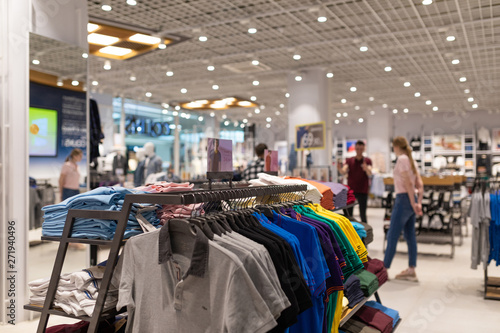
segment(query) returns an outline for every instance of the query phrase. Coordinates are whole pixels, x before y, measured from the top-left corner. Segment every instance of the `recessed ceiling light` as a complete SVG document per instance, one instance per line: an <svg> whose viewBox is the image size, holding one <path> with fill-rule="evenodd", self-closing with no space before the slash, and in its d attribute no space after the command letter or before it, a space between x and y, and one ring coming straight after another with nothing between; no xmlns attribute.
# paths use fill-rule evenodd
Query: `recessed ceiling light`
<svg viewBox="0 0 500 333"><path fill-rule="evenodd" d="M285 97L288 98L290 97L290 94L289 93L285 93Z"/></svg>
<svg viewBox="0 0 500 333"><path fill-rule="evenodd" d="M100 26L96 24L92 23L88 23L87 26L88 33L91 33L99 28Z"/></svg>
<svg viewBox="0 0 500 333"><path fill-rule="evenodd" d="M431 109L434 111L438 111L440 109L436 106L435 106Z"/></svg>
<svg viewBox="0 0 500 333"><path fill-rule="evenodd" d="M454 59L450 62L454 65L461 63L460 62L460 60L458 59Z"/></svg>
<svg viewBox="0 0 500 333"><path fill-rule="evenodd" d="M421 93L419 92L415 92L414 96L416 97L420 97L421 95Z"/></svg>
<svg viewBox="0 0 500 333"><path fill-rule="evenodd" d="M260 109L263 110L267 107L263 104L264 105L260 105Z"/></svg>
<svg viewBox="0 0 500 333"><path fill-rule="evenodd" d="M266 128L270 128L271 126L270 122L269 124L268 122L266 125Z"/></svg>
<svg viewBox="0 0 500 333"><path fill-rule="evenodd" d="M255 96L251 96L250 99L252 101L256 101L257 99L257 97Z"/></svg>
<svg viewBox="0 0 500 333"><path fill-rule="evenodd" d="M252 85L257 86L261 83L257 80L254 80L252 83Z"/></svg>
<svg viewBox="0 0 500 333"><path fill-rule="evenodd" d="M295 81L302 81L302 76L298 75L296 76L295 77Z"/></svg>
<svg viewBox="0 0 500 333"><path fill-rule="evenodd" d="M150 92L146 92L145 95L147 97L151 97L152 95L152 93Z"/></svg>
<svg viewBox="0 0 500 333"><path fill-rule="evenodd" d="M422 3L424 5L429 5L433 3L433 0L423 0Z"/></svg>
<svg viewBox="0 0 500 333"><path fill-rule="evenodd" d="M327 17L323 15L319 15L321 16L318 16L317 21L321 23L323 23L327 21Z"/></svg>
<svg viewBox="0 0 500 333"><path fill-rule="evenodd" d="M257 66L260 64L259 60L255 59L251 61L252 65Z"/></svg>
<svg viewBox="0 0 500 333"><path fill-rule="evenodd" d="M404 82L403 86L404 84L404 87L410 87L411 85L412 84L408 81Z"/></svg>
<svg viewBox="0 0 500 333"><path fill-rule="evenodd" d="M375 111L373 110L371 110L370 113L370 115L375 115Z"/></svg>
<svg viewBox="0 0 500 333"><path fill-rule="evenodd" d="M106 47L99 49L99 52L112 55L119 56L123 56L132 52L132 50L127 48L118 47L112 46L106 46Z"/></svg>
<svg viewBox="0 0 500 333"><path fill-rule="evenodd" d="M301 59L301 55L299 54L294 54L293 57L294 60L300 60Z"/></svg>
<svg viewBox="0 0 500 333"><path fill-rule="evenodd" d="M87 36L88 43L106 46L113 44L119 41L119 38L111 36L96 33L92 33Z"/></svg>
<svg viewBox="0 0 500 333"><path fill-rule="evenodd" d="M354 108L356 110L360 110L360 107L356 105Z"/></svg>
<svg viewBox="0 0 500 333"><path fill-rule="evenodd" d="M103 0L102 2L101 9L104 11L111 11L112 9L111 5L110 4L110 0Z"/></svg>
<svg viewBox="0 0 500 333"><path fill-rule="evenodd" d="M37 59L33 59L32 62L34 65L39 65L40 63L41 62Z"/></svg>
<svg viewBox="0 0 500 333"><path fill-rule="evenodd" d="M382 104L383 109L384 108L387 108L388 106L388 105L384 103L385 104Z"/></svg>
<svg viewBox="0 0 500 333"><path fill-rule="evenodd" d="M339 124L340 123L339 119L336 119L335 122L335 124Z"/></svg>
<svg viewBox="0 0 500 333"><path fill-rule="evenodd" d="M369 97L369 101L374 101L374 97Z"/></svg>
<svg viewBox="0 0 500 333"><path fill-rule="evenodd" d="M208 39L208 37L206 36L199 36L198 40L201 42L206 42Z"/></svg>
<svg viewBox="0 0 500 333"><path fill-rule="evenodd" d="M127 0L126 3L131 6L133 6L137 5L137 1L135 0Z"/></svg>
<svg viewBox="0 0 500 333"><path fill-rule="evenodd" d="M334 73L330 72L329 72L326 74L327 78L333 78L334 77Z"/></svg>
<svg viewBox="0 0 500 333"><path fill-rule="evenodd" d="M465 89L464 92L465 94L469 94L470 93L470 89Z"/></svg>
<svg viewBox="0 0 500 333"><path fill-rule="evenodd" d="M384 71L388 72L392 71L392 67L390 66L386 66L384 69Z"/></svg>
<svg viewBox="0 0 500 333"><path fill-rule="evenodd" d="M165 75L170 77L174 75L174 72L172 71L168 71L165 73L167 74Z"/></svg>
<svg viewBox="0 0 500 333"><path fill-rule="evenodd" d="M478 104L473 104L472 107L473 108L475 109L478 108Z"/></svg>
<svg viewBox="0 0 500 333"><path fill-rule="evenodd" d="M248 119L243 119L243 121L242 122L246 124L247 122L248 124Z"/></svg>
<svg viewBox="0 0 500 333"><path fill-rule="evenodd" d="M130 81L136 81L137 78L136 77L134 74L131 74L129 78Z"/></svg>
<svg viewBox="0 0 500 333"><path fill-rule="evenodd" d="M99 84L98 81L94 80L93 82L92 80L92 85L95 86L97 86Z"/></svg>
<svg viewBox="0 0 500 333"><path fill-rule="evenodd" d="M275 115L279 116L281 114L280 111L276 110L278 111L275 111Z"/></svg>
<svg viewBox="0 0 500 333"><path fill-rule="evenodd" d="M467 80L467 78L465 77L460 77L459 80L461 82L466 82Z"/></svg>
<svg viewBox="0 0 500 333"><path fill-rule="evenodd" d="M267 122L271 122L272 120L272 118L271 117L267 117L266 120Z"/></svg>
<svg viewBox="0 0 500 333"><path fill-rule="evenodd" d="M249 27L251 28L247 28L249 29L247 30L249 34L253 34L257 33L257 29L254 27Z"/></svg>
<svg viewBox="0 0 500 333"><path fill-rule="evenodd" d="M160 43L158 46L159 49L166 49L166 47L167 47L165 43Z"/></svg>
<svg viewBox="0 0 500 333"><path fill-rule="evenodd" d="M284 108L285 106L283 103L279 105L280 108Z"/></svg>
<svg viewBox="0 0 500 333"><path fill-rule="evenodd" d="M455 39L457 38L453 35L450 35L446 37L446 40L450 42L457 40Z"/></svg>
<svg viewBox="0 0 500 333"><path fill-rule="evenodd" d="M365 45L361 45L363 46L360 46L359 50L362 52L364 52L368 51L368 47Z"/></svg>
<svg viewBox="0 0 500 333"><path fill-rule="evenodd" d="M224 120L224 125L227 126L231 123L227 120L225 122Z"/></svg>
<svg viewBox="0 0 500 333"><path fill-rule="evenodd" d="M224 113L222 116L222 119L226 119L227 117L226 113L225 115Z"/></svg>
<svg viewBox="0 0 500 333"><path fill-rule="evenodd" d="M430 100L426 100L425 104L427 105L431 105L432 103L432 101Z"/></svg>
<svg viewBox="0 0 500 333"><path fill-rule="evenodd" d="M257 115L258 114L261 112L259 108L255 108L254 111Z"/></svg>
<svg viewBox="0 0 500 333"><path fill-rule="evenodd" d="M345 104L347 101L344 97L342 100L341 98L341 103Z"/></svg>
<svg viewBox="0 0 500 333"><path fill-rule="evenodd" d="M202 122L204 119L204 117L203 116L199 116L198 119L198 121Z"/></svg>
<svg viewBox="0 0 500 333"><path fill-rule="evenodd" d="M184 94L187 93L187 89L185 88L183 88L179 91Z"/></svg>
<svg viewBox="0 0 500 333"><path fill-rule="evenodd" d="M179 111L180 109L181 111L181 108L178 104L176 107L175 105L175 110Z"/></svg>
<svg viewBox="0 0 500 333"><path fill-rule="evenodd" d="M403 112L406 113L410 112L409 111L409 109L408 108L404 108Z"/></svg>
<svg viewBox="0 0 500 333"><path fill-rule="evenodd" d="M213 112L211 112L210 115L210 117L215 117L215 113Z"/></svg>
<svg viewBox="0 0 500 333"><path fill-rule="evenodd" d="M248 107L252 105L252 103L248 101L242 101L238 102L238 105L244 107Z"/></svg>
<svg viewBox="0 0 500 333"><path fill-rule="evenodd" d="M363 118L359 118L358 121L359 123L363 123L364 121L364 119Z"/></svg>
<svg viewBox="0 0 500 333"><path fill-rule="evenodd" d="M137 33L128 38L130 39L129 40L140 43L152 45L157 44L161 42L161 38L153 36Z"/></svg>
<svg viewBox="0 0 500 333"><path fill-rule="evenodd" d="M72 80L71 84L73 85L71 86L78 86L79 85L79 81L75 80Z"/></svg>
<svg viewBox="0 0 500 333"><path fill-rule="evenodd" d="M347 117L348 115L347 111L346 113L345 111L342 115L343 117Z"/></svg>
<svg viewBox="0 0 500 333"><path fill-rule="evenodd" d="M337 115L336 116L339 118L343 115L339 112L335 114Z"/></svg>
<svg viewBox="0 0 500 333"><path fill-rule="evenodd" d="M393 109L392 111L395 115L396 113L397 115L398 111L397 109Z"/></svg>
<svg viewBox="0 0 500 333"><path fill-rule="evenodd" d="M108 70L112 69L111 68L111 62L108 60L106 60L103 66L103 69Z"/></svg>
<svg viewBox="0 0 500 333"><path fill-rule="evenodd" d="M84 52L83 54L82 52L82 58L86 58L84 59L88 58L88 53Z"/></svg>
<svg viewBox="0 0 500 333"><path fill-rule="evenodd" d="M243 122L241 125L240 123L240 128L244 128L245 126L245 125Z"/></svg>
<svg viewBox="0 0 500 333"><path fill-rule="evenodd" d="M214 90L218 90L219 89L219 85L215 84L213 85L212 86L213 91Z"/></svg>
<svg viewBox="0 0 500 333"><path fill-rule="evenodd" d="M350 89L351 92L356 92L357 90L358 89L354 86L350 87Z"/></svg>
<svg viewBox="0 0 500 333"><path fill-rule="evenodd" d="M473 97L469 97L468 100L468 102L473 102L474 100L474 98Z"/></svg>

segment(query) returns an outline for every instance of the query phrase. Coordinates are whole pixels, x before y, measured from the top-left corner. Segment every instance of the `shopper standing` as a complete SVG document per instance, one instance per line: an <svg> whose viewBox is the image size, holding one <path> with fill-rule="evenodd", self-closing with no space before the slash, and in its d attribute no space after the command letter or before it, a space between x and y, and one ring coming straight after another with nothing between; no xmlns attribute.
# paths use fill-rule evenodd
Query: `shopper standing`
<svg viewBox="0 0 500 333"><path fill-rule="evenodd" d="M355 145L356 157L348 158L343 166L338 165L340 173L343 175L348 175L348 185L353 191L358 202L361 221L367 223L366 213L369 189L369 178L372 174L372 161L367 157L363 156L365 149L365 144L362 140L358 140ZM349 208L349 213L351 217L353 214L353 208Z"/></svg>
<svg viewBox="0 0 500 333"><path fill-rule="evenodd" d="M260 173L264 172L265 163L264 160L264 156L265 150L269 149L268 148L266 144L260 143L262 144L258 144L255 148L255 154L257 155L257 159L256 159L250 163L244 171L243 174L243 179L249 181L247 180L258 178L257 174Z"/></svg>
<svg viewBox="0 0 500 333"><path fill-rule="evenodd" d="M68 198L80 193L79 190L80 172L77 164L82 160L83 156L83 151L75 147L71 152L66 159L64 164L63 164L59 180L60 197L62 202L63 201Z"/></svg>
<svg viewBox="0 0 500 333"><path fill-rule="evenodd" d="M387 245L384 260L384 267L390 268L401 232L404 231L404 237L408 246L409 264L409 268L396 275L396 279L418 282L415 270L417 255L417 249L415 228L416 216L422 216L423 183L418 170L417 166L412 157L412 151L405 137L396 137L393 141L393 146L397 159L393 174L396 197L395 202L391 216L390 226L387 235Z"/></svg>

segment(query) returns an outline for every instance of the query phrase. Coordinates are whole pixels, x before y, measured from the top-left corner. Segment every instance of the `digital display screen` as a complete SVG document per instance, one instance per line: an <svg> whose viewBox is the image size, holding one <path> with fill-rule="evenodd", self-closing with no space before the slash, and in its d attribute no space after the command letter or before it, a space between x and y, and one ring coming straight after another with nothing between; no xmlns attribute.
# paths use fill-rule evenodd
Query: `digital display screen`
<svg viewBox="0 0 500 333"><path fill-rule="evenodd" d="M58 112L55 110L31 107L30 106L29 113L29 155L34 156L53 157L57 156L57 136L58 116Z"/></svg>

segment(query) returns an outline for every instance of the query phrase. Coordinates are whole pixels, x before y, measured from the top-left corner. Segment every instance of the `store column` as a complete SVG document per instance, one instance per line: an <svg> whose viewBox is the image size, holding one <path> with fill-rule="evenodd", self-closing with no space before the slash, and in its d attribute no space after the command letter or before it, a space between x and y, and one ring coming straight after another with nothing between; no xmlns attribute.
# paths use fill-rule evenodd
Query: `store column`
<svg viewBox="0 0 500 333"><path fill-rule="evenodd" d="M0 310L0 323L11 324L17 324L26 319L26 312L22 309L27 300L27 264L29 216L28 211L29 206L28 159L29 154L28 141L29 79L29 36L31 5L30 1L0 1L0 160L0 299L2 303Z"/></svg>
<svg viewBox="0 0 500 333"><path fill-rule="evenodd" d="M386 108L380 107L373 108L374 114L369 114L366 116L367 122L367 149L366 151L368 156L372 158L374 164L374 168L379 169L380 173L390 172L390 152L391 154L390 142L392 135L392 119L393 121L392 113Z"/></svg>
<svg viewBox="0 0 500 333"><path fill-rule="evenodd" d="M288 93L290 94L288 100L288 135L289 149L296 139L296 125L315 123L325 121L326 129L324 147L323 149L315 149L310 151L313 163L313 166L322 166L326 167L331 165L332 155L332 125L331 116L329 110L329 81L326 77L325 71L321 69L311 69L303 72L288 75ZM297 156L298 167L305 166L305 154L299 152ZM300 81L295 80L298 75L302 78Z"/></svg>

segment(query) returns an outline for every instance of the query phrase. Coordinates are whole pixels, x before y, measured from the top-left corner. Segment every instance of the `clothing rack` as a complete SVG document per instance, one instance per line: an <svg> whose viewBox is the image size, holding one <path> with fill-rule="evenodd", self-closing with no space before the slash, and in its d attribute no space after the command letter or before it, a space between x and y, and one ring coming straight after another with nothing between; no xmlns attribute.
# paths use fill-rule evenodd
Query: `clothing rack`
<svg viewBox="0 0 500 333"><path fill-rule="evenodd" d="M305 194L307 190L307 185L271 185L271 186L225 189L214 191L207 191L203 190L172 193L138 194L126 194L121 211L84 210L76 209L68 210L64 229L61 237L42 237L42 240L53 241L58 241L59 245L45 300L43 307L29 304L24 306L24 309L41 313L37 333L45 333L50 315L57 315L90 322L88 332L93 333L97 332L99 323L127 310L125 309L104 311L104 305L111 281L113 271L117 263L120 247L126 242L123 238L131 208L133 203L144 203L164 205L166 204L187 205L212 201L230 200L285 194L281 201L285 201L293 197L292 193L301 192ZM110 249L105 270L92 316L76 316L68 314L61 310L54 308L53 305L69 243L79 243L88 244L94 247L95 253L90 252L94 262L97 256L97 245L109 245ZM112 221L116 221L117 225L114 237L110 240L76 238L70 237L76 218L94 218Z"/></svg>

